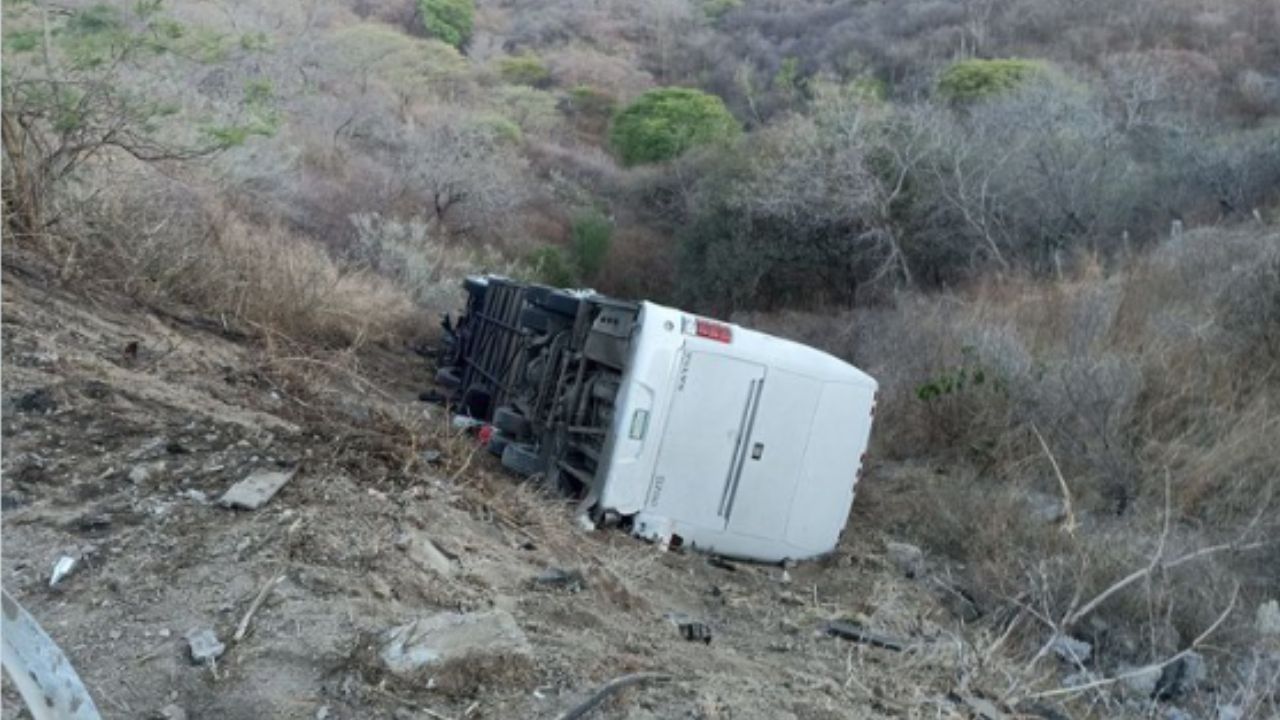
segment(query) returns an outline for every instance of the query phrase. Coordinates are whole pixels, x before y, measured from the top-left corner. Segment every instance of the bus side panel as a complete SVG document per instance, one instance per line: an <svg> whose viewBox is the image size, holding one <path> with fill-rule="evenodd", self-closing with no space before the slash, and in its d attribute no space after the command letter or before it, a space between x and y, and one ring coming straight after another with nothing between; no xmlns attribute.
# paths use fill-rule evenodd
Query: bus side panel
<svg viewBox="0 0 1280 720"><path fill-rule="evenodd" d="M852 504L861 458L866 450L870 433L875 387L827 382L817 408L799 485L791 506L792 511L787 536L790 544L818 553L828 552L834 548L845 525Z"/></svg>

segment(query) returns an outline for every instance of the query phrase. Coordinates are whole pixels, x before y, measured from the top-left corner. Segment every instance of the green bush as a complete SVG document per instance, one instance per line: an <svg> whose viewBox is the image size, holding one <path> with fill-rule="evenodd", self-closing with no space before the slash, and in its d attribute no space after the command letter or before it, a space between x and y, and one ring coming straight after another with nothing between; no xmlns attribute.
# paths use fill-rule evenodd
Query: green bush
<svg viewBox="0 0 1280 720"><path fill-rule="evenodd" d="M603 214L593 210L581 213L575 217L572 227L572 236L571 251L572 259L581 279L588 281L594 279L601 269L608 254L613 227L611 222Z"/></svg>
<svg viewBox="0 0 1280 720"><path fill-rule="evenodd" d="M468 41L473 31L475 6L474 0L418 0L419 8L425 29L431 35L450 45L460 48Z"/></svg>
<svg viewBox="0 0 1280 720"><path fill-rule="evenodd" d="M539 282L556 287L570 287L576 284L576 277L571 263L562 248L552 245L545 245L536 249L527 256L526 263L531 270L534 278Z"/></svg>
<svg viewBox="0 0 1280 720"><path fill-rule="evenodd" d="M550 72L540 59L531 55L524 55L513 57L506 57L499 60L498 65L499 73L504 81L511 84L531 86L537 88L543 88L550 84Z"/></svg>
<svg viewBox="0 0 1280 720"><path fill-rule="evenodd" d="M648 91L616 116L610 138L613 149L626 165L665 161L679 156L691 147L731 140L741 133L741 126L729 112L719 97L688 88L668 87Z"/></svg>
<svg viewBox="0 0 1280 720"><path fill-rule="evenodd" d="M1013 89L1034 75L1044 72L1046 66L1040 61L1016 59L970 59L953 63L944 70L938 81L938 93L950 101L967 102L980 99Z"/></svg>

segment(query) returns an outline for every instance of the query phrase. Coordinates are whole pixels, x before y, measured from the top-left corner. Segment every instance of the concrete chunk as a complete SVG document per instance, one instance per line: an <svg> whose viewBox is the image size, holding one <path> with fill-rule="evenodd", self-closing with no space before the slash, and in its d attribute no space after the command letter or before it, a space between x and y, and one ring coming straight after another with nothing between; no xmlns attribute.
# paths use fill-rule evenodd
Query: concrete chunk
<svg viewBox="0 0 1280 720"><path fill-rule="evenodd" d="M266 504L296 473L296 468L285 471L256 471L227 490L218 502L225 507L255 510Z"/></svg>
<svg viewBox="0 0 1280 720"><path fill-rule="evenodd" d="M529 642L511 614L500 610L470 613L442 613L419 619L386 631L379 657L390 672L404 677L422 670L441 667L451 662L478 655L486 656L513 656L528 659L533 654Z"/></svg>

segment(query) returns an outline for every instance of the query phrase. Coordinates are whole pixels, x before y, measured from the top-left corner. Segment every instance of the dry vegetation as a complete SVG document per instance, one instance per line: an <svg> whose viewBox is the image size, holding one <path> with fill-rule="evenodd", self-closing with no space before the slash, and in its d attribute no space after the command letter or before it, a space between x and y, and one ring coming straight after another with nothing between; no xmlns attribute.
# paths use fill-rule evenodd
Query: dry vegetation
<svg viewBox="0 0 1280 720"><path fill-rule="evenodd" d="M918 542L948 565L953 587L984 618L981 630L1026 668L1011 683L1048 676L1045 640L1063 632L1094 641L1100 657L1087 668L1105 678L1192 647L1214 656L1219 694L1193 703L1241 706L1258 718L1276 712L1277 667L1250 632L1254 608L1280 589L1280 452L1280 235L1280 6L1270 0L767 2L763 0L658 0L654 2L481 0L461 49L429 35L413 0L149 4L4 0L4 185L6 250L52 258L59 281L80 292L121 291L157 311L185 307L278 348L268 370L281 382L305 388L307 372L357 373L361 347L400 347L430 333L434 315L451 307L460 275L482 269L527 274L721 314L828 349L863 366L883 383L875 451L880 463L859 502L860 517L888 536ZM721 97L746 130L742 137L657 164L623 167L607 144L612 116L648 90L665 85L695 86ZM1038 70L993 92L939 93L938 77L958 62L1027 57ZM1107 717L1122 712L1108 685L1068 693L1081 711ZM405 458L416 458L417 438L383 427Z"/></svg>

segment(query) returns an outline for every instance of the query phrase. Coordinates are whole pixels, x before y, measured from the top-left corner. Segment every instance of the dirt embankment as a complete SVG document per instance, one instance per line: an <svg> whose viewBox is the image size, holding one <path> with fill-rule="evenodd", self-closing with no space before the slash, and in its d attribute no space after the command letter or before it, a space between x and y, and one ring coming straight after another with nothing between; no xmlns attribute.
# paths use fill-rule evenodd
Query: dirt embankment
<svg viewBox="0 0 1280 720"><path fill-rule="evenodd" d="M354 355L292 357L280 345L251 342L216 319L142 308L121 297L88 298L61 290L38 270L7 266L3 280L3 582L70 655L106 717L240 718L497 718L556 717L610 678L636 671L660 671L674 680L631 687L606 702L596 716L636 718L834 718L969 713L957 698L982 692L957 670L969 662L948 629L953 619L924 585L904 578L884 557L882 543L856 517L834 557L790 569L710 562L702 555L665 553L616 531L576 529L568 503L503 475L492 458L449 436L441 411L415 399L431 375L425 361L404 349L374 349ZM387 672L376 655L387 629L445 611L509 613L528 642L520 663L472 662L403 679ZM293 468L297 473L271 501L255 511L225 509L215 500L254 471ZM838 640L818 631L834 618L851 618L909 645L901 652ZM193 665L185 636L193 629L210 629L227 648L214 665ZM81 559L72 574L50 589L50 569L63 554ZM680 621L704 623L711 642L681 636ZM8 687L2 717L19 718L19 702Z"/></svg>

